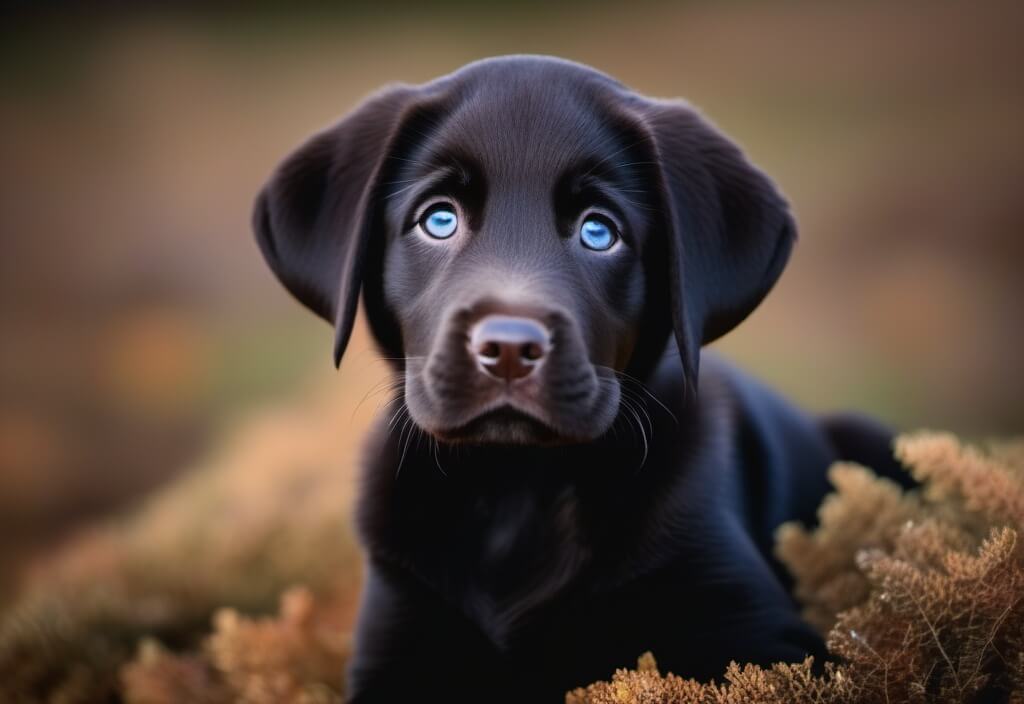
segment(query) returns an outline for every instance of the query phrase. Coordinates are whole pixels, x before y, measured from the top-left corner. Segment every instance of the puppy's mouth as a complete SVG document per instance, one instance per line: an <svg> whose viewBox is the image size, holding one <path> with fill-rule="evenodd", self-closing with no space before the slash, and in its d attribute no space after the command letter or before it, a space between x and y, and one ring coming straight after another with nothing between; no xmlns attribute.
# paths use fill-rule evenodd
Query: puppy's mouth
<svg viewBox="0 0 1024 704"><path fill-rule="evenodd" d="M522 390L483 389L469 390L449 401L436 397L436 391L414 374L405 383L405 402L412 418L421 429L443 442L466 444L555 446L588 442L603 434L612 424L618 411L619 401L618 385L611 378L580 387L579 397L562 398L543 387L539 393Z"/></svg>
<svg viewBox="0 0 1024 704"><path fill-rule="evenodd" d="M602 435L613 423L619 404L618 383L608 368L590 362L591 355L571 317L559 311L513 315L506 308L499 312L471 308L451 313L427 356L410 359L405 370L404 389L405 403L414 422L437 440L471 444L512 445L563 445L590 441Z"/></svg>
<svg viewBox="0 0 1024 704"><path fill-rule="evenodd" d="M571 438L564 437L548 424L536 417L509 404L505 404L499 407L482 413L466 423L453 428L437 430L432 433L440 440L450 442L468 442L495 444L516 444L551 445L572 442Z"/></svg>

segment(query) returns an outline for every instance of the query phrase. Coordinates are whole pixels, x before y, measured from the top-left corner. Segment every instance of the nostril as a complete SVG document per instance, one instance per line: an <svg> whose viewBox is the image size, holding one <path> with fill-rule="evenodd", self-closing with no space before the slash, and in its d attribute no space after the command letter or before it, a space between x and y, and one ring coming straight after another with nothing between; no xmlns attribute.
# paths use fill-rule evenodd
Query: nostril
<svg viewBox="0 0 1024 704"><path fill-rule="evenodd" d="M501 355L501 344L495 341L485 341L478 349L479 356L490 359L498 359Z"/></svg>
<svg viewBox="0 0 1024 704"><path fill-rule="evenodd" d="M530 342L521 346L520 351L520 357L525 360L532 362L539 360L544 355L544 351L540 344L536 342Z"/></svg>

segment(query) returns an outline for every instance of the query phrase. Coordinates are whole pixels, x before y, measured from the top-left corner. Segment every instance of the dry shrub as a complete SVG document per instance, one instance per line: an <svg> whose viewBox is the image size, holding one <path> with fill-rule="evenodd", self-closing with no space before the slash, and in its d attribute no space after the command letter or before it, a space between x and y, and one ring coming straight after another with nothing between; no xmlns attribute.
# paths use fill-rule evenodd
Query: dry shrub
<svg viewBox="0 0 1024 704"><path fill-rule="evenodd" d="M328 427L316 434L307 427L315 412L285 432L302 438L273 448L281 417L256 428L206 475L198 475L164 495L137 516L80 541L46 571L0 626L0 701L76 702L122 700L135 704L187 701L209 704L230 702L311 704L340 701L356 592L353 552L337 497L348 492L322 464L290 461L320 435L322 457L331 456ZM568 704L898 703L1024 701L1024 443L993 445L985 451L965 446L949 435L923 434L900 437L895 450L923 487L908 494L864 468L840 463L829 472L837 491L823 502L816 530L788 524L779 530L778 554L791 570L808 618L821 629L837 662L729 666L720 682L702 683L658 671L652 656L643 656L636 670L619 670L612 679L567 693ZM312 587L286 591L276 617L243 616L268 612L272 600L292 582ZM235 535L223 535L224 526L241 523Z"/></svg>
<svg viewBox="0 0 1024 704"><path fill-rule="evenodd" d="M727 704L747 702L876 704L880 702L949 703L1006 701L1024 704L1024 442L991 446L987 452L963 445L950 435L925 433L898 438L895 452L922 485L922 490L904 493L896 485L852 464L837 464L829 473L837 492L826 499L819 512L820 524L813 532L792 524L780 528L776 552L794 574L807 618L826 632L829 649L838 659L816 674L811 662L769 668L730 665L722 683L702 684L670 675L662 677L652 667L618 671L611 680L568 694L569 704L631 704L671 702L675 704Z"/></svg>
<svg viewBox="0 0 1024 704"><path fill-rule="evenodd" d="M347 634L348 608L336 602L319 603L307 589L297 588L284 593L279 617L256 619L243 617L232 609L224 609L216 614L214 633L205 640L198 654L174 655L152 640L143 641L136 658L122 669L123 697L128 704L173 704L186 701L207 704L229 704L233 702L252 704L329 704L341 701L343 688L342 675L350 646Z"/></svg>
<svg viewBox="0 0 1024 704"><path fill-rule="evenodd" d="M752 665L741 666L732 662L724 673L724 684L710 683L704 684L670 674L663 676L658 672L653 656L646 652L639 660L637 670L617 670L610 682L601 682L566 694L566 704L752 704L791 704L803 702L826 704L853 701L851 697L854 687L841 669L828 664L824 675L815 675L811 658L796 664L779 663L767 669Z"/></svg>
<svg viewBox="0 0 1024 704"><path fill-rule="evenodd" d="M21 586L17 600L0 610L0 703L112 701L118 697L120 667L135 656L140 640L146 638L179 653L200 647L216 612L226 605L248 614L272 614L284 589L302 583L333 613L331 625L342 633L350 630L360 582L359 556L351 537L348 507L352 496L354 449L365 430L366 418L353 418L351 404L331 384L291 403L251 417L232 430L206 461L128 516L109 521L70 542L58 554L35 566ZM200 689L210 663L186 655L167 664L182 671L176 686ZM231 643L229 621L226 615L214 643ZM147 646L145 660L154 663L154 646ZM197 694L176 701L205 701ZM147 695L139 700L175 701ZM236 633L249 633L244 620Z"/></svg>

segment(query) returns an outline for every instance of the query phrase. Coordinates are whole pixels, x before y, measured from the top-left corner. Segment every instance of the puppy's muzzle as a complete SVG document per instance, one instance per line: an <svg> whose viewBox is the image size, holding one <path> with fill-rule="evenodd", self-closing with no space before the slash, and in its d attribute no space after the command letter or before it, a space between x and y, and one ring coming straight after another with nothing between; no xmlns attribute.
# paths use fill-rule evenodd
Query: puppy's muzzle
<svg viewBox="0 0 1024 704"><path fill-rule="evenodd" d="M503 315L489 315L477 322L470 330L469 339L470 348L483 372L510 384L531 375L543 362L551 347L551 331L540 322L532 318Z"/></svg>

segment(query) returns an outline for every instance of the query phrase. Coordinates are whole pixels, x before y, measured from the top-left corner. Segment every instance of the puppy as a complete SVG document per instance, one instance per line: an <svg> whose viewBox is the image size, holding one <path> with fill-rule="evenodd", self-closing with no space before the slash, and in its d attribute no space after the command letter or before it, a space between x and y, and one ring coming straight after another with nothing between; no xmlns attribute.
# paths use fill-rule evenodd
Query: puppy
<svg viewBox="0 0 1024 704"><path fill-rule="evenodd" d="M516 56L482 60L422 86L390 86L299 147L275 172L256 200L253 227L272 272L298 300L335 326L334 358L339 363L351 333L361 291L373 339L394 370L401 389L367 446L356 525L367 556L367 577L348 682L351 702L387 702L417 699L555 702L571 688L605 678L651 649L664 669L702 679L720 676L730 660L766 664L824 655L821 638L801 620L784 571L772 554L773 531L785 520L811 522L827 488L825 469L838 458L861 461L895 476L888 430L860 417L815 418L798 410L755 381L700 349L744 320L776 283L794 244L795 226L784 198L735 146L685 102L648 99L586 66L552 58Z"/></svg>

